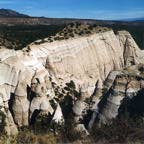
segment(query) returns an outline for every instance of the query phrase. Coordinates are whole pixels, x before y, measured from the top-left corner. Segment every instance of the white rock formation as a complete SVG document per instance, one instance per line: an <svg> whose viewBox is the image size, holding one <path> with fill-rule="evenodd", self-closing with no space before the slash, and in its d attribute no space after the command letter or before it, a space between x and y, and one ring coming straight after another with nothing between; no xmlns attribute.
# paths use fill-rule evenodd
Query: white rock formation
<svg viewBox="0 0 144 144"><path fill-rule="evenodd" d="M66 40L58 41L50 43L47 42L42 44L38 45L33 44L29 45L30 50L27 53L26 48L22 51L18 51L3 49L0 50L0 83L1 101L1 105L4 105L5 101L13 99L11 94L14 94L13 110L15 122L20 126L28 124L28 111L30 107L31 113L36 109L46 110L52 113L52 110L49 105L46 96L48 93L52 98L53 92L52 88L49 85L49 76L54 77L59 84L64 84L72 80L78 85L87 85L87 89L89 93L87 95L91 95L95 87L96 80L99 80L99 88L103 88L102 87L103 82L108 75L111 70L120 69L130 64L135 64L139 62L139 55L140 51L132 38L128 32L121 32L116 36L113 31L110 31L102 33L96 34L86 37L82 37ZM29 87L35 93L39 95L46 95L44 96L35 97L29 105L28 94L27 88ZM40 86L39 92L35 89L39 84Z"/></svg>
<svg viewBox="0 0 144 144"><path fill-rule="evenodd" d="M54 111L49 102L49 100L47 96L45 95L47 94L42 91L43 87L42 85L38 84L36 87L36 92L35 90L36 96L32 99L30 107L30 118L35 110L40 110L46 113L47 115L49 111L52 115Z"/></svg>
<svg viewBox="0 0 144 144"><path fill-rule="evenodd" d="M110 73L104 84L105 91L103 94L104 98L100 101L102 105L100 106L99 104L99 110L97 113L99 116L99 123L107 123L111 122L112 119L117 117L119 114L119 109L123 102L123 101L125 98L130 99L137 96L137 94L138 96L140 91L143 91L144 85L143 86L144 81L143 72L139 72L142 71L139 69L143 69L143 65L139 64L139 65L132 66L127 68L127 69L119 71L114 71ZM128 102L125 106L129 105ZM135 104L135 108L137 107ZM142 93L141 96L143 96ZM128 110L127 112L129 112Z"/></svg>
<svg viewBox="0 0 144 144"><path fill-rule="evenodd" d="M81 95L79 99L74 103L73 108L74 118L75 124L76 124L74 129L79 132L83 132L87 135L89 134L84 125L84 123L82 123L84 115L86 114L87 105L84 101L86 97L87 93L85 90L84 91L82 87Z"/></svg>
<svg viewBox="0 0 144 144"><path fill-rule="evenodd" d="M60 105L58 104L54 115L53 120L54 121L57 123L62 124L64 123L64 119Z"/></svg>

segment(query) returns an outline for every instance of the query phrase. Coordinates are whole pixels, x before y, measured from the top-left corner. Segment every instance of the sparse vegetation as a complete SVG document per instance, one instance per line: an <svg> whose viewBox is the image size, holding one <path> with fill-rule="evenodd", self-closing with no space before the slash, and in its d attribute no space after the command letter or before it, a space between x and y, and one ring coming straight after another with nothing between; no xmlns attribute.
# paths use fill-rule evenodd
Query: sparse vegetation
<svg viewBox="0 0 144 144"><path fill-rule="evenodd" d="M28 26L24 25L14 26L8 26L4 25L3 27L1 24L0 29L0 47L3 46L4 46L10 49L17 49L15 50L21 49L25 47L29 44L35 41L37 42L34 43L39 44L45 42L44 38L54 35L60 31L66 26L64 25L40 25ZM38 39L42 39L42 40L38 42L38 41L35 40L40 40ZM50 42L52 41L50 38Z"/></svg>
<svg viewBox="0 0 144 144"><path fill-rule="evenodd" d="M54 134L50 133L42 134L35 134L31 131L27 130L23 130L25 131L20 131L16 139L16 144L37 144L35 143L40 144L56 144L56 136L55 138Z"/></svg>
<svg viewBox="0 0 144 144"><path fill-rule="evenodd" d="M18 50L23 48L27 46L29 44L33 42L36 44L40 44L46 42L52 42L56 40L60 40L67 39L75 37L89 35L93 33L98 33L110 30L111 29L112 29L116 32L119 30L126 30L130 32L135 40L139 46L139 47L143 49L143 38L144 34L143 33L144 29L143 26L125 25L118 24L112 25L100 24L100 26L99 26L95 24L92 25L84 24L78 22L74 22L66 25L65 24L57 25L21 25L13 26L1 25L0 28L0 47L4 46L10 49L14 49ZM45 39L43 39L47 37L49 38Z"/></svg>
<svg viewBox="0 0 144 144"><path fill-rule="evenodd" d="M76 22L78 23L72 23L66 26L62 31L57 34L58 35L63 37L63 39L68 39L73 37L84 36L89 35L94 33L105 32L103 31L108 31L111 29L109 28L97 26L95 26L84 24L83 24Z"/></svg>
<svg viewBox="0 0 144 144"><path fill-rule="evenodd" d="M122 119L118 119L112 120L110 124L104 125L106 124L102 124L101 127L98 127L98 125L95 125L91 131L92 137L93 138L95 142L105 139L108 143L135 143L139 142L140 144L144 143L144 133L143 135L144 129L144 124L143 117L140 117L138 118L134 120L135 119L126 118Z"/></svg>

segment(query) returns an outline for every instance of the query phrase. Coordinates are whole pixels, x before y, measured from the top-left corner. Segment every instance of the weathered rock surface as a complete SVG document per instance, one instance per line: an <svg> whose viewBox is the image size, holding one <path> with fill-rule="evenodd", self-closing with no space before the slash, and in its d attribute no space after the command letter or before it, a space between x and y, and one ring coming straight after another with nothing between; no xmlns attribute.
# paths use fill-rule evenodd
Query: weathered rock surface
<svg viewBox="0 0 144 144"><path fill-rule="evenodd" d="M122 108L122 106L126 99L129 99L130 101L129 103L128 101L126 106L128 105L130 108L131 104L131 100L132 101L136 98L135 102L141 101L141 97L143 96L144 80L143 70L143 66L144 65L140 64L136 66L134 66L128 67L128 68L122 71L114 71L110 73L104 84L104 89L103 98L98 105L99 107L99 111L96 113L100 113L97 115L99 115L100 123L106 123L112 121L110 120L116 117L120 114L120 108ZM136 111L137 106L135 104L135 113ZM129 108L128 112L132 111ZM143 109L141 109L141 112L143 112ZM137 111L137 115L139 112L140 111ZM140 94L141 92L141 96Z"/></svg>
<svg viewBox="0 0 144 144"><path fill-rule="evenodd" d="M1 49L0 54L0 82L1 102L1 106L5 107L5 102L12 101L9 106L7 105L8 109L12 108L11 109L15 123L19 126L28 125L29 121L35 110L40 110L40 111L53 113L53 110L49 102L48 95L51 99L55 97L52 85L50 79L53 79L56 83L62 87L68 82L72 80L75 82L78 89L83 85L85 85L85 98L93 94L95 87L95 83L99 80L98 88L103 88L103 82L106 78L111 70L119 70L127 66L132 65L138 64L140 61L139 54L140 56L140 51L136 44L128 32L123 31L118 33L117 37L112 30L106 32L92 35L88 37L82 37L48 43L48 42L38 45L31 44L26 48L21 51L17 51L4 49ZM115 116L117 112L116 108L113 113L111 110L108 113L110 118ZM82 113L80 108L77 112L77 107L73 108L76 113ZM109 101L115 101L115 98L111 97ZM119 104L121 99L121 95L120 97L118 101L117 99L117 104ZM111 80L115 81L114 79Z"/></svg>
<svg viewBox="0 0 144 144"><path fill-rule="evenodd" d="M64 119L63 115L62 110L59 104L58 104L54 114L54 116L52 120L57 123L62 124L64 123Z"/></svg>
<svg viewBox="0 0 144 144"><path fill-rule="evenodd" d="M82 88L80 98L74 103L73 110L74 116L74 120L76 124L75 129L77 131L83 132L87 135L89 134L84 125L83 120L84 115L86 115L87 105L84 101L86 97L86 93L87 94L84 88L84 90L83 90Z"/></svg>

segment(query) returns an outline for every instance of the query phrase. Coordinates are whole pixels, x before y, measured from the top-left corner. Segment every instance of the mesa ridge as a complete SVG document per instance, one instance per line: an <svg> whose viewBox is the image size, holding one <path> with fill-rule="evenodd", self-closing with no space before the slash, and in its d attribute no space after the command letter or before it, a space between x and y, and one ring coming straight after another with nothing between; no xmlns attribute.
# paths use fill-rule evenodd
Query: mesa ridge
<svg viewBox="0 0 144 144"><path fill-rule="evenodd" d="M3 111L6 116L6 125L5 130L8 135L15 135L18 131L17 127L27 126L33 123L36 119L35 112L39 111L40 114L48 116L49 112L53 117L53 121L62 123L65 122L65 116L63 113L63 109L59 101L63 99L68 94L66 88L68 83L75 85L74 89L80 94L80 98L76 98L72 93L74 120L77 123L76 130L83 131L88 135L89 134L83 123L79 122L87 114L83 112L89 108L85 100L92 97L93 101L92 108L93 114L89 125L89 129L93 124L97 115L100 115L100 119L98 123L104 123L118 115L118 109L121 104L121 100L125 99L125 95L119 96L120 91L117 87L121 80L117 77L120 76L123 80L122 70L126 68L133 67L143 62L142 57L142 52L137 45L130 34L126 31L120 31L116 34L111 30L89 35L87 36L74 37L66 40L59 40L51 42L46 42L39 44L32 43L22 50L15 51L4 48L0 50L0 95L1 95L0 99L1 111ZM99 98L105 94L102 90L105 86L107 95L108 93L107 105L103 107L99 107L99 105L103 99ZM56 108L52 107L50 100L55 100ZM113 89L114 93L109 93L109 89ZM128 71L127 75L130 75ZM122 85L126 85L124 82ZM121 90L124 90L123 86ZM117 107L113 110L116 105Z"/></svg>

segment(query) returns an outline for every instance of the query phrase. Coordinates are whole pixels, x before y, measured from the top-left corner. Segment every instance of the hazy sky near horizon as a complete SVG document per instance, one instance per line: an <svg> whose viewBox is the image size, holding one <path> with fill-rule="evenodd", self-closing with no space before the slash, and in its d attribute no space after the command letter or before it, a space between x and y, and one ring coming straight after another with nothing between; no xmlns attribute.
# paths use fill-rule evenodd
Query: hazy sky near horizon
<svg viewBox="0 0 144 144"><path fill-rule="evenodd" d="M144 0L0 0L0 8L12 9L22 13L27 14L33 16L43 16L47 17L66 18L79 18L100 19L123 19L140 17L144 17Z"/></svg>

